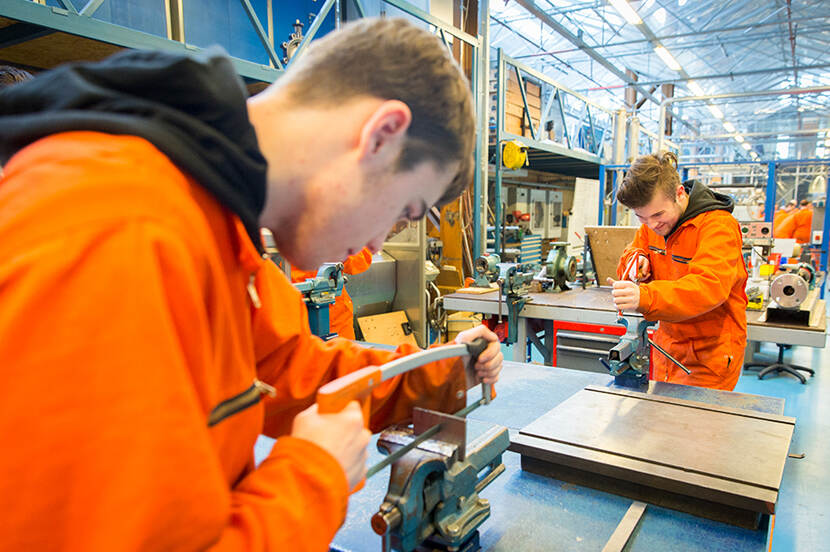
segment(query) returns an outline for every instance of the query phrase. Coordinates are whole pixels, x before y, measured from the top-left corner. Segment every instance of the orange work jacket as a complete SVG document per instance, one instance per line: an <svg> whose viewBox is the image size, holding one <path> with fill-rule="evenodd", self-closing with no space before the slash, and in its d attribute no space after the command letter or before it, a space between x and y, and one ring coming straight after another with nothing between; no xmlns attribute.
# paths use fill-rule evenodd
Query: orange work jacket
<svg viewBox="0 0 830 552"><path fill-rule="evenodd" d="M345 516L348 496L346 476L334 458L310 441L289 437L293 416L313 403L318 386L365 365L379 364L415 349L402 348L396 353L365 349L342 339L325 343L310 334L305 306L299 293L271 262L262 259L237 218L143 138L70 131L44 138L20 150L6 165L0 185L0 445L0 508L3 512L1 551L48 550L224 550L325 551ZM449 359L385 382L371 396L373 431L408 417L415 405L452 412L465 404L464 370L459 359ZM249 389L256 378L276 387L276 397L255 404L208 428L208 414L220 403ZM270 455L256 468L252 448L261 432L278 439Z"/></svg>
<svg viewBox="0 0 830 552"><path fill-rule="evenodd" d="M330 332L335 333L339 336L350 340L355 340L354 323L354 308L352 300L345 286L341 293L329 307ZM368 248L363 248L360 252L348 257L344 262L344 274L355 275L364 272L370 267L372 260L372 254ZM301 282L316 276L317 270L302 270L291 267L291 282Z"/></svg>
<svg viewBox="0 0 830 552"><path fill-rule="evenodd" d="M666 240L644 225L639 228L632 243L624 251L617 271L620 278L630 257L640 251L647 255L651 268L651 280L640 285L639 310L647 320L660 320L659 326L654 335L654 341L693 372L687 375L657 351L653 353L653 377L661 381L727 390L734 389L742 369L746 343L746 312L747 298L745 292L747 273L741 251L742 239L737 221L725 210L714 210L701 213L680 224Z"/></svg>
<svg viewBox="0 0 830 552"><path fill-rule="evenodd" d="M813 212L811 207L807 206L799 209L794 215L794 229L792 237L796 239L797 243L803 244L811 242Z"/></svg>
<svg viewBox="0 0 830 552"><path fill-rule="evenodd" d="M797 212L796 210L783 214L777 224L774 221L773 232L773 237L781 239L793 239L796 226L796 220L795 216Z"/></svg>

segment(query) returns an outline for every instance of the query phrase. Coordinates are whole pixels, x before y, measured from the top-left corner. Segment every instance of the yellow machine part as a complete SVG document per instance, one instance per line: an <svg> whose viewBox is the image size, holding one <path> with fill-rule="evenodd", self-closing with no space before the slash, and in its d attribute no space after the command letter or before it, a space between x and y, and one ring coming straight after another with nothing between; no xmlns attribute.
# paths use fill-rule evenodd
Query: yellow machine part
<svg viewBox="0 0 830 552"><path fill-rule="evenodd" d="M502 161L504 166L509 169L518 169L528 164L527 146L517 141L508 141L503 144Z"/></svg>

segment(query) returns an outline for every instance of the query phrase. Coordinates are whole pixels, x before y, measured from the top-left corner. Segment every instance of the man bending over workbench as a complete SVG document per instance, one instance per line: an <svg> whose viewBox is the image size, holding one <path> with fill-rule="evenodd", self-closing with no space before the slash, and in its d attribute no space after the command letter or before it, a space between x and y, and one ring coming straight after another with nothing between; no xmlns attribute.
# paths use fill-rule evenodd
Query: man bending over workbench
<svg viewBox="0 0 830 552"><path fill-rule="evenodd" d="M49 550L230 550L325 551L345 516L349 494L366 472L368 433L356 401L339 411L314 404L319 386L369 365L379 365L416 349L403 346L397 353L366 349L344 340L326 343L311 335L302 296L263 254L259 226L271 228L281 253L297 268L309 269L382 244L388 230L401 218L413 220L458 196L471 180L475 130L471 93L466 79L439 38L400 19L365 19L312 42L271 87L249 100L230 58L215 49L196 55L126 51L98 63L66 65L0 92L0 161L7 169L0 181L0 509L3 515L0 551ZM459 359L447 359L386 380L371 391L369 427L375 431L410 416L413 406L453 411L463 407L473 378ZM482 383L495 383L503 360L495 334L480 326L459 335L459 341L489 340L474 369ZM254 465L253 446L262 432L278 439L261 465Z"/></svg>
<svg viewBox="0 0 830 552"><path fill-rule="evenodd" d="M633 210L642 224L633 241L624 251L617 269L618 281L609 278L616 307L622 310L641 312L647 320L659 320L660 324L654 335L654 341L692 371L689 376L660 353L653 353L653 378L661 381L727 390L733 390L742 370L746 341L746 270L741 251L742 240L738 223L731 214L734 206L731 198L713 191L698 181L680 183L675 154L667 152L641 156L635 160L626 174L617 193L617 200Z"/></svg>

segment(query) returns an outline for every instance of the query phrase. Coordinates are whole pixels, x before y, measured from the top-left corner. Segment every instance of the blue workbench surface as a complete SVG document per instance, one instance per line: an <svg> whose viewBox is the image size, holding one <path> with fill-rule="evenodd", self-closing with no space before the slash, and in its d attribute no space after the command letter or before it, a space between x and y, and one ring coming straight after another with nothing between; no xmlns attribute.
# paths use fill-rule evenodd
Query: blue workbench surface
<svg viewBox="0 0 830 552"><path fill-rule="evenodd" d="M507 470L480 494L491 502L491 516L480 528L482 549L492 551L601 550L630 506L632 500L521 471L519 454L507 451L503 458ZM497 399L471 413L468 419L477 421L472 427L487 427L481 422L494 423L517 431L588 385L609 385L612 380L607 375L525 364L506 362L497 391ZM627 549L632 551L679 550L698 551L766 551L767 527L752 531L649 505ZM353 551L376 550L380 549L380 538L370 529L369 520L383 500L388 480L388 468L368 481L366 487L350 499L348 518L334 540L335 549ZM680 398L778 414L783 413L784 400L779 399L666 384L653 384L650 392ZM369 464L374 464L384 457L372 447ZM471 390L470 401L477 399L477 392Z"/></svg>

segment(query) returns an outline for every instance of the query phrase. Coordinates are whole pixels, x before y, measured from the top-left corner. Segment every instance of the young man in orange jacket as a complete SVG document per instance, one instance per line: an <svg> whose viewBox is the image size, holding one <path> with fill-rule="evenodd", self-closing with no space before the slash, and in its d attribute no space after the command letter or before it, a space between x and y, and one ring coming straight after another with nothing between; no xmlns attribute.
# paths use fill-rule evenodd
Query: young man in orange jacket
<svg viewBox="0 0 830 552"><path fill-rule="evenodd" d="M742 241L738 223L731 214L734 204L731 198L713 191L695 180L681 184L674 153L640 156L625 175L617 194L618 201L632 209L642 224L633 241L625 250L618 266L618 281L609 280L617 309L641 312L646 319L660 321L653 340L692 371L689 376L658 352L653 353L655 380L727 390L733 390L742 370L746 339L746 270L741 252Z"/></svg>
<svg viewBox="0 0 830 552"><path fill-rule="evenodd" d="M474 134L473 108L467 81L438 38L399 19L359 21L312 43L275 85L248 101L242 84L224 53L210 50L195 57L151 52L124 52L100 63L65 66L0 92L0 162L7 169L0 183L0 450L0 507L5 512L0 550L200 550L325 550L344 518L349 492L365 474L368 437L357 402L337 414L320 414L313 403L320 385L365 366L381 364L414 349L404 346L395 353L364 349L344 340L325 343L310 334L303 298L272 263L263 259L259 227L271 228L281 253L302 270L351 255L365 246L377 251L388 229L401 217L414 219L457 196L471 178ZM383 383L370 396L372 431L409 417L413 405L452 411L465 405L465 391L479 381L496 382L502 359L495 334L478 327L458 337L465 342L481 336L492 342L469 372L461 360L442 361ZM279 438L267 459L255 467L252 447L261 432ZM274 398L259 400L266 383L276 389Z"/></svg>

